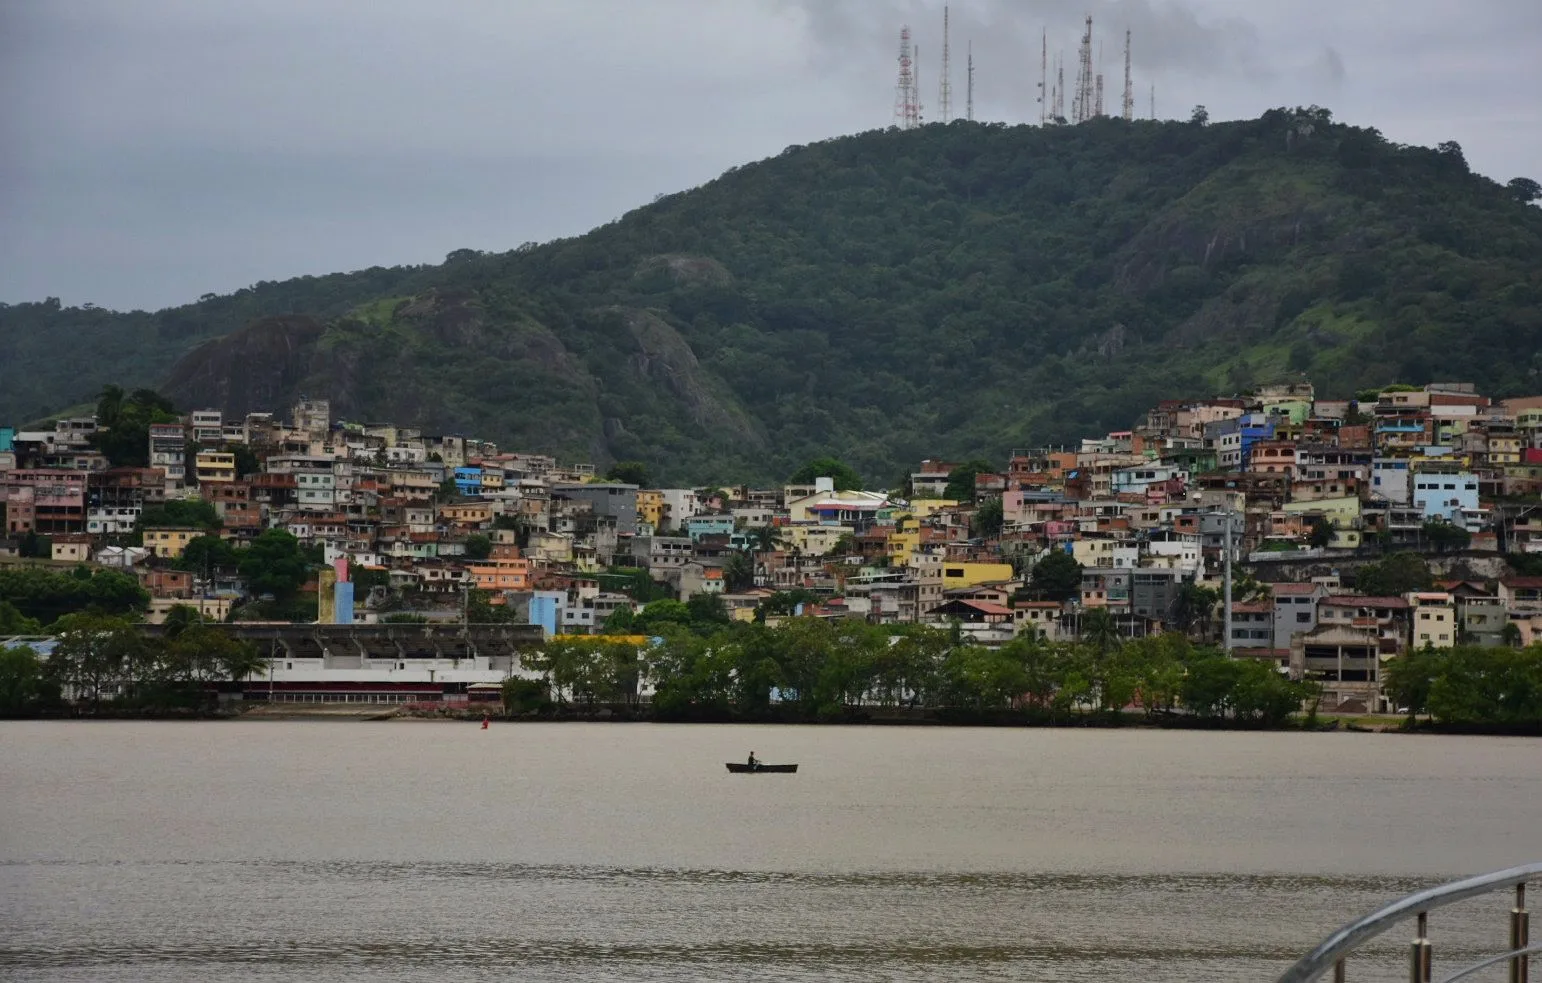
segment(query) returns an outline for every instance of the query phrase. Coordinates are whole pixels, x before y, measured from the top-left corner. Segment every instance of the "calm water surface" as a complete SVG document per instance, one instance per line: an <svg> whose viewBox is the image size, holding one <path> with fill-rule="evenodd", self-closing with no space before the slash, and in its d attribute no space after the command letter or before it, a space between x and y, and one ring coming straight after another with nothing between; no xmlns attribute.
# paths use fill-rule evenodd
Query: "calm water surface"
<svg viewBox="0 0 1542 983"><path fill-rule="evenodd" d="M1268 980L1339 924L1421 885L1542 857L1542 742L1487 738L1028 730L556 725L252 721L209 723L0 723L0 978L31 981L354 980ZM1503 942L1505 897L1436 914L1437 957ZM722 763L754 748L764 760L800 762L797 776L727 776ZM1406 933L1397 932L1353 979L1395 980Z"/></svg>

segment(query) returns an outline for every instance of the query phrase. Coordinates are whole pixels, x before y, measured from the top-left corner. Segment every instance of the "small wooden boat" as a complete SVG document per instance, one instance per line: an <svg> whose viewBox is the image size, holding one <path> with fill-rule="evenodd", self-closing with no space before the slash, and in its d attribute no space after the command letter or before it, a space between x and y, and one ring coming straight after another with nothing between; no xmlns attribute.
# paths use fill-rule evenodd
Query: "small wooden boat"
<svg viewBox="0 0 1542 983"><path fill-rule="evenodd" d="M796 773L798 764L775 764L757 763L753 766L747 763L739 762L725 763L728 771L735 774L750 773Z"/></svg>

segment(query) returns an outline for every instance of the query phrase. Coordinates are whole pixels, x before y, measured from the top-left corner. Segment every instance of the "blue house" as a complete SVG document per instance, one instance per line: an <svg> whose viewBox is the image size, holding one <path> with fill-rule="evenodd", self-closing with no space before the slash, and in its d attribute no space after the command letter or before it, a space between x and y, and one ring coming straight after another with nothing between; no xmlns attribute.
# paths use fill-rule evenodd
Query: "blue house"
<svg viewBox="0 0 1542 983"><path fill-rule="evenodd" d="M731 536L735 530L735 518L730 515L708 515L691 517L685 522L686 533L693 542L698 541L704 536L713 535L724 535Z"/></svg>
<svg viewBox="0 0 1542 983"><path fill-rule="evenodd" d="M453 477L459 493L467 497L480 497L482 493L482 470L478 467L458 467L454 469Z"/></svg>

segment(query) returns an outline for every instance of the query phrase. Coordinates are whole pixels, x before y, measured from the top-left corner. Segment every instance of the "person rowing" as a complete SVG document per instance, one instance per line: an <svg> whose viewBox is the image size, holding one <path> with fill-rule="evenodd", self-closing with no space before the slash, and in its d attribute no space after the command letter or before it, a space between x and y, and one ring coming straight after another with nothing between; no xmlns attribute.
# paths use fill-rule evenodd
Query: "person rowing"
<svg viewBox="0 0 1542 983"><path fill-rule="evenodd" d="M754 751L751 751L749 755L747 764L752 771L758 769L760 765L759 761L756 757Z"/></svg>

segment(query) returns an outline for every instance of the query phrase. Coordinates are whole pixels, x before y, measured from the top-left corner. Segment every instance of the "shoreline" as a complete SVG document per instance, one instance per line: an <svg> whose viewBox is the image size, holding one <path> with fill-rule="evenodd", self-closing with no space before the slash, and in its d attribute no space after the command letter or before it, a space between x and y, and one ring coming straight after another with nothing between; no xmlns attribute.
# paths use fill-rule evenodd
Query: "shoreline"
<svg viewBox="0 0 1542 983"><path fill-rule="evenodd" d="M1542 737L1536 728L1441 726L1422 719L1410 727L1406 716L1366 714L1317 714L1315 724L1300 716L1281 726L1178 716L1151 718L1141 714L1089 714L1078 717L1011 711L989 714L929 711L924 714L855 712L823 719L782 716L743 718L722 714L659 718L641 708L565 708L561 710L510 715L458 708L439 711L414 710L398 704L297 705L259 705L230 711L195 713L110 712L93 715L52 715L10 719L52 721L285 721L382 722L481 724L485 714L490 724L528 723L551 724L586 723L627 724L631 723L744 725L901 727L1016 729L1195 731L1297 733L1329 733L1336 732L1423 735L1520 737Z"/></svg>

